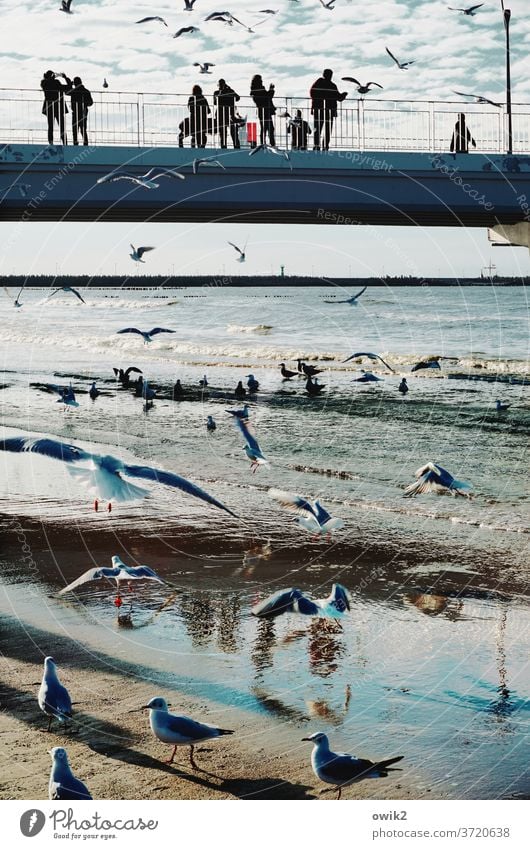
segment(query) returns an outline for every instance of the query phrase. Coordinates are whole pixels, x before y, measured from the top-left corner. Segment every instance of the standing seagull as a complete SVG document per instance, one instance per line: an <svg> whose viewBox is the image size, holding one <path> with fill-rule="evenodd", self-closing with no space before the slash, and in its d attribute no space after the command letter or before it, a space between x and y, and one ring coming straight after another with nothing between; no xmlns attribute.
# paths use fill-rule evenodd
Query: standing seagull
<svg viewBox="0 0 530 849"><path fill-rule="evenodd" d="M239 256L235 259L240 263L244 263L246 259L246 252L245 254L247 242L246 241L242 250L235 244L229 241L228 240L228 244L234 248L238 252Z"/></svg>
<svg viewBox="0 0 530 849"><path fill-rule="evenodd" d="M416 481L409 485L404 492L404 497L413 497L419 494L434 492L438 494L444 494L449 493L455 497L460 496L471 498L471 493L472 487L469 483L457 480L446 470L438 464L431 461L415 472Z"/></svg>
<svg viewBox="0 0 530 849"><path fill-rule="evenodd" d="M411 60L406 62L400 62L389 49L388 47L385 47L387 53L395 63L399 69L403 70L407 70L409 66L415 63L415 60Z"/></svg>
<svg viewBox="0 0 530 849"><path fill-rule="evenodd" d="M60 723L65 723L72 717L72 705L70 696L67 689L60 682L57 673L57 668L53 657L49 656L44 659L44 670L41 684L38 695L38 703L40 708L48 717L48 726L47 731L50 731L52 721L55 717Z"/></svg>
<svg viewBox="0 0 530 849"><path fill-rule="evenodd" d="M105 578L110 581L112 580L116 582L117 591L119 591L120 582L135 580L151 580L161 583L165 583L150 566L143 565L135 567L128 566L122 561L120 557L115 555L111 557L112 563L112 567L95 567L84 572L81 576L59 591L60 596L75 589L85 583L95 580L99 580Z"/></svg>
<svg viewBox="0 0 530 849"><path fill-rule="evenodd" d="M217 426L215 421L212 415L208 415L207 419L206 426L208 432L213 433L216 429Z"/></svg>
<svg viewBox="0 0 530 849"><path fill-rule="evenodd" d="M213 740L221 736L233 734L233 730L224 729L200 723L190 718L169 713L167 701L161 697L155 697L139 710L149 709L149 716L150 726L154 736L160 741L174 746L171 756L165 763L172 764L179 746L190 746L190 764L194 769L198 769L193 756L194 746L200 742Z"/></svg>
<svg viewBox="0 0 530 849"><path fill-rule="evenodd" d="M369 93L371 86L376 86L383 90L383 86L373 81L369 82L365 85L361 84L357 79L350 77L341 77L342 80L354 83L357 87L358 93L363 95Z"/></svg>
<svg viewBox="0 0 530 849"><path fill-rule="evenodd" d="M246 383L250 393L255 394L259 389L259 381L256 380L253 374L246 375L248 379Z"/></svg>
<svg viewBox="0 0 530 849"><path fill-rule="evenodd" d="M49 294L46 300L48 300L55 295L60 292L69 292L73 294L84 304L86 304L83 298L77 290L72 287L68 286L63 286L58 288L53 292Z"/></svg>
<svg viewBox="0 0 530 849"><path fill-rule="evenodd" d="M402 379L398 387L398 391L403 395L403 397L408 393L409 389L406 379L407 378L402 378Z"/></svg>
<svg viewBox="0 0 530 849"><path fill-rule="evenodd" d="M404 756L399 756L381 761L373 762L366 759L359 759L347 753L335 753L330 750L328 737L323 732L316 732L301 740L312 742L314 746L311 757L311 762L314 773L321 781L338 787L337 799L341 798L342 788L364 779L381 778L388 777L389 772L394 771L390 766L402 760Z"/></svg>
<svg viewBox="0 0 530 849"><path fill-rule="evenodd" d="M251 431L249 423L243 418L236 416L233 420L243 436L245 443L244 449L248 457L251 461L251 470L255 473L260 465L268 465L269 461L264 456L254 435Z"/></svg>
<svg viewBox="0 0 530 849"><path fill-rule="evenodd" d="M70 470L71 474L96 495L110 503L114 501L125 502L143 498L148 495L148 491L128 482L123 476L143 479L178 489L235 516L231 510L198 486L177 474L152 467L129 464L111 455L94 454L78 447L48 438L13 437L0 441L0 450L18 453L35 453L75 465Z"/></svg>
<svg viewBox="0 0 530 849"><path fill-rule="evenodd" d="M52 759L52 764L49 782L49 799L53 801L80 800L91 800L93 798L85 784L74 776L70 768L66 750L61 747L53 747L49 753Z"/></svg>
<svg viewBox="0 0 530 849"><path fill-rule="evenodd" d="M331 534L334 530L340 530L344 524L343 520L339 518L333 518L318 500L310 501L304 497L281 490L272 488L268 494L283 507L293 513L297 514L297 522L302 528L315 535Z"/></svg>
<svg viewBox="0 0 530 849"><path fill-rule="evenodd" d="M470 7L464 8L460 8L448 7L449 10L456 11L462 13L467 16L475 16L477 10L482 7L485 3L481 3Z"/></svg>
<svg viewBox="0 0 530 849"><path fill-rule="evenodd" d="M381 357L375 353L371 352L357 352L350 355L345 361L344 359L343 364L353 359L365 357L369 358L373 361L378 360L387 368L393 373L396 371L385 361Z"/></svg>
<svg viewBox="0 0 530 849"><path fill-rule="evenodd" d="M505 412L511 407L511 403L502 402L501 400L497 399L495 403L496 405L496 412L498 413Z"/></svg>
<svg viewBox="0 0 530 849"><path fill-rule="evenodd" d="M293 377L298 376L299 372L295 372L290 370L286 368L285 363L281 363L280 368L281 374L284 381L291 380Z"/></svg>
<svg viewBox="0 0 530 849"><path fill-rule="evenodd" d="M142 336L145 344L152 342L152 337L159 334L164 333L175 333L176 331L160 327L156 327L148 331L142 331L136 328L130 327L117 331L118 336L121 334L134 333Z"/></svg>
<svg viewBox="0 0 530 849"><path fill-rule="evenodd" d="M101 393L99 391L96 386L96 382L94 381L91 385L90 389L89 390L89 395L93 402L94 402Z"/></svg>
<svg viewBox="0 0 530 849"><path fill-rule="evenodd" d="M366 290L367 286L366 286L355 294L344 300L332 300L334 301L325 300L324 303L331 304L339 304L343 303L352 304L356 304L357 300Z"/></svg>
<svg viewBox="0 0 530 849"><path fill-rule="evenodd" d="M137 249L131 244L132 253L130 255L131 259L136 262L140 262L145 263L145 262L142 258L143 254L150 251L154 250L156 248L149 246L142 246Z"/></svg>
<svg viewBox="0 0 530 849"><path fill-rule="evenodd" d="M226 412L233 416L237 418L248 420L249 418L249 412L250 408L246 403L242 409L232 410L226 410Z"/></svg>
<svg viewBox="0 0 530 849"><path fill-rule="evenodd" d="M200 68L200 74L209 74L213 73L209 70L211 67L215 67L215 64L210 62L201 63L199 62L194 62L193 65Z"/></svg>

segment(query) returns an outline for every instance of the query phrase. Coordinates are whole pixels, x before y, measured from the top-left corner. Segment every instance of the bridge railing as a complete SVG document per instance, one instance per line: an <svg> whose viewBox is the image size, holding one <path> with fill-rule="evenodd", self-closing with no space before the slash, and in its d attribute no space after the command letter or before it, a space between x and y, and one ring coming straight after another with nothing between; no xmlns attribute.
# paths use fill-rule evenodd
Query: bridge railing
<svg viewBox="0 0 530 849"><path fill-rule="evenodd" d="M465 113L468 126L477 144L477 152L497 154L506 151L507 117L503 108L458 102L406 101L366 99L347 99L338 107L329 149L361 151L410 151L439 152L448 150L454 126L460 111ZM90 143L95 145L160 146L178 146L179 141L187 147L191 144L191 137L180 132L189 130L184 121L189 118L188 95L161 93L141 93L98 91L92 93L95 105L89 110L88 129ZM47 144L47 118L42 114L43 96L39 89L0 89L0 144L11 143ZM290 118L300 109L303 119L314 129L310 99L276 96L274 122L277 145L291 147ZM519 154L530 154L530 104L513 104L513 150ZM241 146L248 147L260 140L259 125L256 107L250 97L242 97L238 104L239 115L247 119L239 131ZM219 136L216 125L210 122L208 126L194 128L199 132L206 131L206 147L219 147ZM65 120L69 144L72 140L70 113ZM210 118L214 117L213 98L208 97L211 110ZM314 146L311 134L308 139L308 150ZM58 128L55 124L54 139L59 142ZM228 132L228 147L233 143Z"/></svg>

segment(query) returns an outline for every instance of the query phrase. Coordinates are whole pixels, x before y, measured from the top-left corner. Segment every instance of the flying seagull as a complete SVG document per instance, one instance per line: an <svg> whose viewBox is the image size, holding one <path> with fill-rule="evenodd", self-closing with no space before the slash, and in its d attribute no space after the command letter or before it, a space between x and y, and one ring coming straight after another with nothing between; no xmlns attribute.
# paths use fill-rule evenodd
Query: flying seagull
<svg viewBox="0 0 530 849"><path fill-rule="evenodd" d="M260 465L268 465L269 461L265 458L255 437L251 430L247 419L239 416L234 416L233 421L242 434L245 441L244 449L248 457L251 461L251 470L255 473Z"/></svg>
<svg viewBox="0 0 530 849"><path fill-rule="evenodd" d="M117 334L135 333L140 335L144 338L144 343L147 344L151 342L153 336L158 335L162 333L175 333L176 331L169 329L158 327L156 327L149 331L142 331L136 328L130 327L117 331Z"/></svg>
<svg viewBox="0 0 530 849"><path fill-rule="evenodd" d="M479 95L468 93L464 93L452 90L454 94L463 97L469 97L474 98L476 103L481 104L486 104L491 105L498 108L502 108L503 104L498 102L493 101L485 97Z"/></svg>
<svg viewBox="0 0 530 849"><path fill-rule="evenodd" d="M245 242L244 248L240 249L238 246L233 243L229 241L228 240L228 244L234 248L238 253L240 255L235 259L240 263L241 263L245 262L246 258L246 252L245 254L247 242Z"/></svg>
<svg viewBox="0 0 530 849"><path fill-rule="evenodd" d="M60 11L61 11L68 14L72 14L71 8L72 0L61 0L61 4Z"/></svg>
<svg viewBox="0 0 530 849"><path fill-rule="evenodd" d="M329 0L329 2L325 2L325 0L319 0L319 1L323 7L324 8L331 11L334 10L334 4L337 0Z"/></svg>
<svg viewBox="0 0 530 849"><path fill-rule="evenodd" d="M442 494L449 493L456 497L458 495L470 498L471 494L472 486L465 482L457 480L446 470L438 464L431 461L415 472L416 481L408 486L404 492L404 497L413 497L419 494L434 492L438 494Z"/></svg>
<svg viewBox="0 0 530 849"><path fill-rule="evenodd" d="M193 11L193 7L196 1L197 0L184 0L185 5L183 11L185 11L189 12Z"/></svg>
<svg viewBox="0 0 530 849"><path fill-rule="evenodd" d="M168 25L164 18L160 16L147 16L135 22L136 24L140 24L155 21L162 23L164 26L168 27Z"/></svg>
<svg viewBox="0 0 530 849"><path fill-rule="evenodd" d="M481 3L470 7L464 8L460 8L448 7L449 10L461 12L465 15L470 16L475 16L477 10L482 7L485 3Z"/></svg>
<svg viewBox="0 0 530 849"><path fill-rule="evenodd" d="M233 734L232 730L223 729L200 723L190 718L169 713L167 701L161 697L154 697L139 710L148 709L150 725L153 735L160 741L174 746L171 756L165 763L172 764L178 746L190 746L190 764L194 769L198 769L193 756L194 746L198 743L215 739L221 736Z"/></svg>
<svg viewBox="0 0 530 849"><path fill-rule="evenodd" d="M312 742L314 746L311 757L311 762L314 773L321 781L338 787L337 799L341 798L342 788L362 780L388 777L389 772L393 771L392 765L403 760L403 755L381 761L372 762L366 759L360 759L346 753L330 751L328 737L323 732L316 732L301 740Z"/></svg>
<svg viewBox="0 0 530 849"><path fill-rule="evenodd" d="M342 77L341 80L351 82L357 86L357 90L359 94L366 94L370 92L370 86L376 86L383 90L383 86L375 82L371 81L364 85L360 83L357 79L350 77Z"/></svg>
<svg viewBox="0 0 530 849"><path fill-rule="evenodd" d="M20 301L19 299L23 290L25 287L25 282L20 289L14 301L13 302L13 306L16 308L21 308L23 305ZM12 296L6 287L4 287L4 290L6 294L10 301L12 298Z"/></svg>
<svg viewBox="0 0 530 849"><path fill-rule="evenodd" d="M60 723L65 723L72 717L72 704L70 696L67 689L60 682L57 673L57 667L53 657L49 656L44 659L44 668L42 680L38 694L38 703L40 708L48 717L48 726L47 731L50 731L52 721L55 717Z"/></svg>
<svg viewBox="0 0 530 849"><path fill-rule="evenodd" d="M186 33L190 33L198 32L200 31L198 27L192 26L188 26L190 27L183 27L178 30L173 36L173 38L177 38Z"/></svg>
<svg viewBox="0 0 530 849"><path fill-rule="evenodd" d="M370 352L357 352L350 355L345 361L344 359L343 364L353 359L364 357L366 357L374 361L378 360L384 364L391 372L395 373L395 370L385 361L378 355L374 353Z"/></svg>
<svg viewBox="0 0 530 849"><path fill-rule="evenodd" d="M201 166L214 167L219 167L224 170L226 170L225 166L215 157L208 157L206 158L197 158L193 160L192 166L193 174L197 174Z"/></svg>
<svg viewBox="0 0 530 849"><path fill-rule="evenodd" d="M330 301L325 299L324 303L331 304L339 304L346 303L351 305L356 304L357 300L366 290L367 285L355 294L344 300L334 300Z"/></svg>
<svg viewBox="0 0 530 849"><path fill-rule="evenodd" d="M262 151L269 151L274 154L284 159L288 162L290 168L292 171L292 165L289 154L287 151L279 148L274 145L270 145L266 143L258 145L250 151L249 156L253 156Z"/></svg>
<svg viewBox="0 0 530 849"><path fill-rule="evenodd" d="M164 177L184 180L185 176L179 172L168 169L161 170L152 167L149 171L142 175L137 175L126 172L113 172L97 179L96 184L103 184L115 182L123 180L137 185L147 189L154 189L158 188L160 184L156 181Z"/></svg>
<svg viewBox="0 0 530 849"><path fill-rule="evenodd" d="M363 376L354 379L354 382L371 383L377 382L381 382L383 378L380 378L373 374L372 372L363 370Z"/></svg>
<svg viewBox="0 0 530 849"><path fill-rule="evenodd" d="M145 253L151 251L155 249L155 247L149 246L142 246L137 249L131 243L130 245L132 252L130 255L131 259L136 262L140 262L145 263L145 262L142 258Z"/></svg>
<svg viewBox="0 0 530 849"><path fill-rule="evenodd" d="M199 62L194 62L193 65L200 68L200 73L203 74L211 74L210 68L215 66L215 64L210 62L201 63Z"/></svg>
<svg viewBox="0 0 530 849"><path fill-rule="evenodd" d="M74 776L69 765L67 753L65 749L61 747L53 747L49 753L52 759L52 765L50 775L48 792L50 800L55 801L78 800L91 800L93 798L85 784Z"/></svg>
<svg viewBox="0 0 530 849"><path fill-rule="evenodd" d="M443 357L439 356L432 356L422 360L417 363L411 368L411 372L415 372L420 370L429 369L436 369L440 370L441 368L439 361Z"/></svg>
<svg viewBox="0 0 530 849"><path fill-rule="evenodd" d="M415 63L415 60L411 60L406 62L400 62L390 50L387 46L386 49L387 53L395 63L400 70L407 70L409 66Z"/></svg>
<svg viewBox="0 0 530 849"><path fill-rule="evenodd" d="M133 372L140 374L142 374L142 370L136 367L129 367L125 370L120 368L112 367L117 380L126 388L129 386L130 380L130 374Z"/></svg>
<svg viewBox="0 0 530 849"><path fill-rule="evenodd" d="M330 594L327 598L315 600L297 588L278 591L253 607L251 611L252 615L261 618L272 618L290 612L305 615L332 618L340 618L351 609L351 599L348 591L342 584L334 583Z"/></svg>
<svg viewBox="0 0 530 849"><path fill-rule="evenodd" d="M78 578L57 593L62 595L75 589L85 583L104 578L115 581L117 589L119 591L120 582L127 582L133 580L151 580L161 583L165 583L150 566L143 565L135 567L127 566L119 557L115 555L111 557L112 563L112 567L95 567L90 569L85 572Z"/></svg>
<svg viewBox="0 0 530 849"><path fill-rule="evenodd" d="M147 466L129 464L111 455L102 455L91 453L79 447L48 438L34 438L21 436L0 440L0 450L18 453L32 452L74 465L69 470L73 477L101 498L111 503L113 501L124 502L144 498L149 491L134 485L124 479L124 476L148 480L183 491L235 516L226 506L193 483L174 473Z"/></svg>
<svg viewBox="0 0 530 849"><path fill-rule="evenodd" d="M333 518L321 504L318 500L310 501L302 496L273 488L267 493L284 508L297 515L297 524L314 535L330 534L336 530L340 530L344 524L343 520L339 518Z"/></svg>
<svg viewBox="0 0 530 849"><path fill-rule="evenodd" d="M68 286L61 286L63 287L58 287L55 291L49 294L46 300L48 300L55 295L60 292L69 292L73 294L84 304L86 304L83 298L77 290L72 287Z"/></svg>

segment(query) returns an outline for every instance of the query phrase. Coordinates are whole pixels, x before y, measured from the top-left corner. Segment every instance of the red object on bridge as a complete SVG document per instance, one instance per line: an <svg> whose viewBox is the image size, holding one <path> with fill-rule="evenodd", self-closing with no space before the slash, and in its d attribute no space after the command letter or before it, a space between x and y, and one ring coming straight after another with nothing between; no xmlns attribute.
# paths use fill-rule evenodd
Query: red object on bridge
<svg viewBox="0 0 530 849"><path fill-rule="evenodd" d="M247 122L246 126L247 132L247 141L251 147L255 147L257 143L257 124L254 122Z"/></svg>
<svg viewBox="0 0 530 849"><path fill-rule="evenodd" d="M119 596L121 595L117 595L114 601L114 604L117 608L121 607L121 606L123 602L121 597Z"/></svg>

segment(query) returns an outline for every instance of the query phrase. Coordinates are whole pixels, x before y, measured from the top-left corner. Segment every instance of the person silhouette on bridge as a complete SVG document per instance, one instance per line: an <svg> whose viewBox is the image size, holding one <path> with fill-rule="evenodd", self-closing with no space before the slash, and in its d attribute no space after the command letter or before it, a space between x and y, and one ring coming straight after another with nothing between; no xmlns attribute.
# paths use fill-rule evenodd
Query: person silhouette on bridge
<svg viewBox="0 0 530 849"><path fill-rule="evenodd" d="M314 117L314 150L329 150L330 139L332 134L333 122L337 114L337 103L343 101L347 96L347 92L339 92L337 86L332 82L333 70L325 69L321 77L314 82L310 90L310 95L312 103L311 111Z"/></svg>
<svg viewBox="0 0 530 849"><path fill-rule="evenodd" d="M49 70L44 73L40 86L44 93L44 101L42 109L42 114L46 116L48 127L48 144L53 146L54 126L54 122L58 122L61 142L63 145L67 145L67 138L65 130L65 115L68 110L65 103L64 96L72 88L72 81L64 74L55 74L53 71ZM66 83L60 83L58 77L62 77Z"/></svg>
<svg viewBox="0 0 530 849"><path fill-rule="evenodd" d="M466 124L465 113L460 113L453 132L450 148L450 152L455 153L469 153L469 144L471 143L474 148L476 148L476 142Z"/></svg>
<svg viewBox="0 0 530 849"><path fill-rule="evenodd" d="M219 79L218 84L219 88L214 93L213 97L216 108L216 118L217 128L220 138L220 144L221 148L227 148L227 130L229 129L234 149L240 148L239 135L238 131L239 127L235 115L235 104L240 98L238 94L228 85L224 79Z"/></svg>
<svg viewBox="0 0 530 849"><path fill-rule="evenodd" d="M257 108L260 125L260 145L266 144L266 138L268 135L269 144L274 147L275 145L275 132L273 120L273 116L276 111L273 101L275 90L274 84L270 84L268 89L265 89L261 75L255 75L251 82L250 93Z"/></svg>
<svg viewBox="0 0 530 849"><path fill-rule="evenodd" d="M291 146L293 150L307 150L307 144L308 138L311 133L311 128L307 121L303 120L302 112L299 108L296 112L295 116L288 125L288 129L291 134Z"/></svg>
<svg viewBox="0 0 530 849"><path fill-rule="evenodd" d="M191 147L206 148L208 125L208 116L210 112L210 107L199 85L193 85L192 94L188 101L188 107L190 114L190 125Z"/></svg>
<svg viewBox="0 0 530 849"><path fill-rule="evenodd" d="M78 146L78 133L82 136L84 145L88 145L87 124L88 114L88 110L93 104L93 100L90 91L83 85L80 77L76 76L73 80L72 88L68 92L71 100L73 144Z"/></svg>

